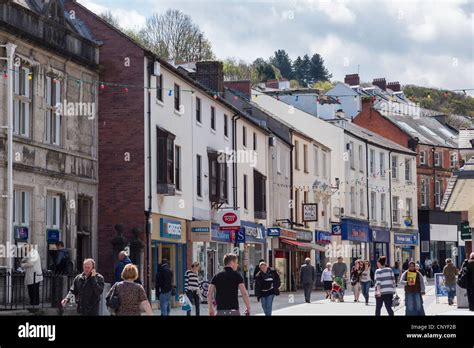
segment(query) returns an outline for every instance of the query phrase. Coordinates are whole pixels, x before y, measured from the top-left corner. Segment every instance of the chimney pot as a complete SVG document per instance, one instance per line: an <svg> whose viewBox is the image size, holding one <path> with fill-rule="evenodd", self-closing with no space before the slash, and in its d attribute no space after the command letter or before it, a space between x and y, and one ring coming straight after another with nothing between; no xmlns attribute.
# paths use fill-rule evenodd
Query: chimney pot
<svg viewBox="0 0 474 348"><path fill-rule="evenodd" d="M379 87L380 88L385 91L386 89L386 79L384 78L376 78L375 80L374 78L372 84Z"/></svg>
<svg viewBox="0 0 474 348"><path fill-rule="evenodd" d="M221 96L224 90L224 82L223 63L218 61L201 61L196 63L196 68L195 79L205 86L213 93L217 93Z"/></svg>
<svg viewBox="0 0 474 348"><path fill-rule="evenodd" d="M355 86L360 85L360 78L358 74L349 74L345 76L344 82L350 86Z"/></svg>
<svg viewBox="0 0 474 348"><path fill-rule="evenodd" d="M398 81L396 82L390 82L387 84L387 88L393 91L394 92L400 92L401 90L401 86L399 82Z"/></svg>

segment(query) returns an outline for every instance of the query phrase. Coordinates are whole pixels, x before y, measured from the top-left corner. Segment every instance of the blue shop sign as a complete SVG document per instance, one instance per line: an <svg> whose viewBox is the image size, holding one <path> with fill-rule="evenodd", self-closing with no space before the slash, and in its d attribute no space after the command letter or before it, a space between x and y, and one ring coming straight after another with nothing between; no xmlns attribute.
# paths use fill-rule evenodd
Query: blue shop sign
<svg viewBox="0 0 474 348"><path fill-rule="evenodd" d="M211 239L212 241L230 243L231 241L230 231L222 230L224 231L219 230L219 224L212 224L211 227Z"/></svg>
<svg viewBox="0 0 474 348"><path fill-rule="evenodd" d="M341 225L339 223L336 223L332 224L332 235L341 235Z"/></svg>
<svg viewBox="0 0 474 348"><path fill-rule="evenodd" d="M182 228L181 223L180 221L163 218L160 218L160 236L164 238L179 239L181 239Z"/></svg>
<svg viewBox="0 0 474 348"><path fill-rule="evenodd" d="M279 237L281 234L281 229L278 227L274 227L270 228L267 228L267 236L270 237Z"/></svg>
<svg viewBox="0 0 474 348"><path fill-rule="evenodd" d="M47 229L47 241L50 243L54 243L59 241L60 239L60 231L55 229Z"/></svg>
<svg viewBox="0 0 474 348"><path fill-rule="evenodd" d="M394 243L397 244L409 244L418 245L418 235L416 234L399 234L395 233L394 236Z"/></svg>
<svg viewBox="0 0 474 348"><path fill-rule="evenodd" d="M209 227L192 227L191 230L191 232L198 233L208 233L210 232Z"/></svg>
<svg viewBox="0 0 474 348"><path fill-rule="evenodd" d="M28 239L29 232L28 227L20 226L15 226L14 228L15 240L20 241L27 241Z"/></svg>
<svg viewBox="0 0 474 348"><path fill-rule="evenodd" d="M342 219L341 224L342 236L342 240L347 240L363 242L370 242L369 233L369 225L367 221L364 221L352 219Z"/></svg>
<svg viewBox="0 0 474 348"><path fill-rule="evenodd" d="M371 228L371 240L372 242L385 243L390 243L390 233L389 229L379 228Z"/></svg>
<svg viewBox="0 0 474 348"><path fill-rule="evenodd" d="M241 221L241 227L238 233L237 234L237 241L240 242L239 237L239 235L243 230L245 234L245 242L248 243L264 243L265 231L265 229L263 225L254 223L253 222Z"/></svg>
<svg viewBox="0 0 474 348"><path fill-rule="evenodd" d="M327 244L331 243L332 239L332 236L330 232L316 230L315 232L316 234L316 243L323 244Z"/></svg>

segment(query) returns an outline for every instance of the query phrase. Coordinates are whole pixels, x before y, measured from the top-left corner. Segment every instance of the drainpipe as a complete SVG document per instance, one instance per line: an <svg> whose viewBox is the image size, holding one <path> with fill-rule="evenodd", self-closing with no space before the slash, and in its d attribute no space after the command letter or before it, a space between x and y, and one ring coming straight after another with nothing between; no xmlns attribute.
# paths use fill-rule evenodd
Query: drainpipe
<svg viewBox="0 0 474 348"><path fill-rule="evenodd" d="M233 206L234 210L237 210L237 203L238 205L237 196L238 193L237 188L237 178L238 180L237 163L237 122L241 117L237 114L232 115L232 134L233 140L232 138L233 155L234 157L232 162L233 182ZM239 244L237 241L237 236L235 236L234 246L238 248Z"/></svg>
<svg viewBox="0 0 474 348"><path fill-rule="evenodd" d="M393 151L389 150L388 162L389 166L389 201L390 221L390 231L391 235L393 233L393 229L392 202L392 183L391 160L391 156L392 152ZM396 251L395 247L395 243L394 245L394 255ZM392 256L395 257L395 255Z"/></svg>
<svg viewBox="0 0 474 348"><path fill-rule="evenodd" d="M147 111L148 133L148 154L147 158L148 162L148 207L145 213L146 235L146 251L145 266L146 274L145 278L146 284L146 290L149 298L151 298L151 288L150 284L151 280L151 265L150 261L151 249L151 226L152 204L152 181L151 138L151 73L153 66L153 62L149 62L147 77L148 81L148 87L147 94L148 98L147 103Z"/></svg>
<svg viewBox="0 0 474 348"><path fill-rule="evenodd" d="M366 187L367 213L367 219L369 226L369 230L370 228L370 221L369 196L369 163L368 158L369 160L368 154L369 150L368 147L368 143L369 142L365 141L366 149ZM370 243L369 241L369 246L368 251L370 251ZM368 253L367 255L367 259L370 259ZM375 163L374 165L374 170L375 168Z"/></svg>
<svg viewBox="0 0 474 348"><path fill-rule="evenodd" d="M294 204L291 204L290 215L290 226L292 230L294 228L293 223L294 225L293 218L294 210L294 206L295 202L292 200L294 200L293 183L294 178L293 173L294 168L293 167L294 146L294 145L291 142L290 149L290 201Z"/></svg>

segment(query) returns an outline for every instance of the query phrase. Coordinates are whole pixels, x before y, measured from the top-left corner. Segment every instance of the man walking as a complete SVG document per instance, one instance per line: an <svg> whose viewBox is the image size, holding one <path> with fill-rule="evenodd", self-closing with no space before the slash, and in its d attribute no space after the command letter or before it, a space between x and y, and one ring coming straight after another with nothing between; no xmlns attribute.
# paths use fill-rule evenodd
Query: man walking
<svg viewBox="0 0 474 348"><path fill-rule="evenodd" d="M340 284L343 289L346 289L347 269L347 265L343 262L343 258L344 257L340 256L337 258L337 262L333 264L332 269L332 274L334 281ZM342 291L341 294L340 302L344 302L343 295L344 297L344 291Z"/></svg>
<svg viewBox="0 0 474 348"><path fill-rule="evenodd" d="M161 265L160 264L157 272L155 285L156 295L158 297L160 304L161 316L169 316L171 311L170 301L172 296L172 286L173 274L169 267L169 263L167 259L163 258Z"/></svg>
<svg viewBox="0 0 474 348"><path fill-rule="evenodd" d="M131 261L129 257L127 255L125 251L120 251L119 255L118 256L119 261L116 266L115 269L115 281L116 283L122 281L121 275L123 270L126 265L131 263Z"/></svg>
<svg viewBox="0 0 474 348"><path fill-rule="evenodd" d="M310 257L305 259L305 264L302 265L300 271L300 281L303 287L304 291L305 300L306 304L311 302L311 294L313 287L315 283L315 268L311 265L311 261Z"/></svg>
<svg viewBox="0 0 474 348"><path fill-rule="evenodd" d="M238 296L239 289L246 307L246 315L250 315L250 301L249 296L244 284L244 281L241 275L236 271L238 267L238 259L236 255L232 253L229 253L224 256L224 270L213 277L208 290L208 303L209 315L212 316L216 315L214 303L214 294L217 310L217 316L240 316Z"/></svg>
<svg viewBox="0 0 474 348"><path fill-rule="evenodd" d="M104 277L95 271L95 261L92 259L85 259L83 265L83 273L76 276L67 296L61 301L61 305L64 307L71 299L74 294L77 305L77 311L79 315L91 316L95 316L99 315L99 306L101 297L104 287Z"/></svg>

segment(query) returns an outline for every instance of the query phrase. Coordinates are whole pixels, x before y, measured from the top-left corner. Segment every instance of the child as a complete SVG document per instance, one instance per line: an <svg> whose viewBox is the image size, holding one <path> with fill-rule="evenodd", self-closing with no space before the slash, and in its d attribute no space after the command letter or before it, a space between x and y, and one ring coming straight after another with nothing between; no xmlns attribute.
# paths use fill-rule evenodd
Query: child
<svg viewBox="0 0 474 348"><path fill-rule="evenodd" d="M337 299L339 303L342 298L342 288L340 284L334 281L332 284L331 295L331 302L335 302L336 298Z"/></svg>

